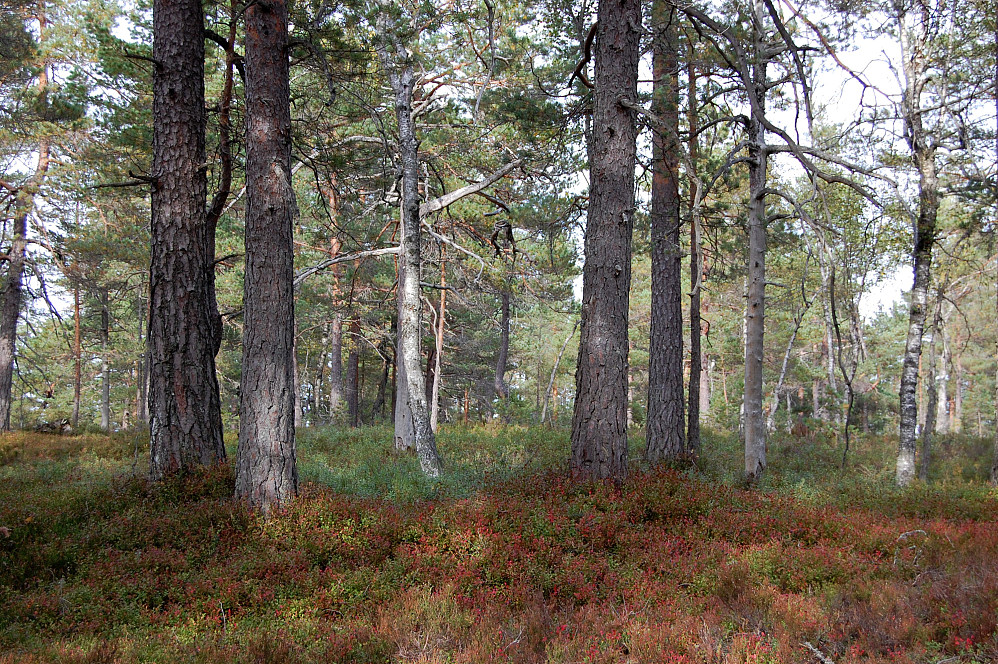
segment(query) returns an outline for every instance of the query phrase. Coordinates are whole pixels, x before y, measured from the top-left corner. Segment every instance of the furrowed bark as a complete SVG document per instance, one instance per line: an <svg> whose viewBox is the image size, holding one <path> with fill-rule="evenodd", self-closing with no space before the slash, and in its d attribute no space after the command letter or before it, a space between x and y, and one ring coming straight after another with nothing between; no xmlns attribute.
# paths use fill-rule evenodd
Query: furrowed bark
<svg viewBox="0 0 998 664"><path fill-rule="evenodd" d="M250 5L246 11L246 168L247 190L243 370L241 386L239 443L236 468L236 496L267 515L298 494L298 474L296 465L294 364L293 247L292 225L296 205L292 188L287 6L284 0L261 0Z"/></svg>
<svg viewBox="0 0 998 664"><path fill-rule="evenodd" d="M665 123L653 131L653 176L651 198L651 307L647 418L645 459L653 464L686 454L683 381L683 328L681 278L679 167L679 120L678 41L677 16L671 4L664 0L655 0L652 6L653 28L656 32L653 48L653 88L652 110Z"/></svg>
<svg viewBox="0 0 998 664"><path fill-rule="evenodd" d="M618 483L627 478L627 439L628 309L631 268L631 245L634 209L634 173L636 154L636 116L621 102L637 98L637 77L640 49L641 5L638 0L599 0L595 58L595 82L589 207L585 243L581 328L572 429L571 472L577 479L611 479Z"/></svg>
<svg viewBox="0 0 998 664"><path fill-rule="evenodd" d="M214 242L206 220L206 205L203 12L200 0L155 0L154 5L154 55L153 110L154 126L150 280L149 367L150 474L153 480L198 466L225 461L215 360L217 321L212 303Z"/></svg>

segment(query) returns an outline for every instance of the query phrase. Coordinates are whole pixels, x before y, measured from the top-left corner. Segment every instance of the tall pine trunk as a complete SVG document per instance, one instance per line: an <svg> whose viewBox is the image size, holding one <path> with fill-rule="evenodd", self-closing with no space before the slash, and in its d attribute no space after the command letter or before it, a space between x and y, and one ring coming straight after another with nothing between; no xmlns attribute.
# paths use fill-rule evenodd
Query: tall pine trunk
<svg viewBox="0 0 998 664"><path fill-rule="evenodd" d="M110 379L109 372L110 368L109 357L109 327L110 323L109 316L108 289L104 288L100 293L101 321L100 333L101 351L101 417L100 424L101 430L106 432L110 431L110 420L111 416L110 401Z"/></svg>
<svg viewBox="0 0 998 664"><path fill-rule="evenodd" d="M651 198L651 306L646 460L652 464L686 454L683 381L683 327L681 277L679 170L679 146L678 16L671 3L664 0L655 0L652 6L652 18L655 37L653 44L653 87L652 110L664 122L653 131L653 174Z"/></svg>
<svg viewBox="0 0 998 664"><path fill-rule="evenodd" d="M348 358L346 389L346 394L348 421L350 427L359 427L360 419L359 359L360 324L358 319L354 318L350 325L350 350Z"/></svg>
<svg viewBox="0 0 998 664"><path fill-rule="evenodd" d="M588 216L585 240L585 256L580 341L576 379L576 396L572 424L570 465L573 476L582 479L612 479L619 483L627 477L627 437L628 311L631 268L631 245L634 210L634 176L637 134L635 113L622 104L636 101L641 24L641 3L637 0L599 0L595 54L595 84Z"/></svg>
<svg viewBox="0 0 998 664"><path fill-rule="evenodd" d="M218 463L225 459L218 388L214 358L218 341L218 321L213 298L214 241L207 222L206 206L204 64L203 10L200 0L154 0L154 45L153 118L154 130L152 176L156 179L152 194L149 343L149 401L151 473L153 480L200 465Z"/></svg>
<svg viewBox="0 0 998 664"><path fill-rule="evenodd" d="M70 424L75 432L78 426L81 402L82 375L81 338L80 295L78 286L74 286L74 343L73 347L74 361L74 389L72 413Z"/></svg>
<svg viewBox="0 0 998 664"><path fill-rule="evenodd" d="M296 210L291 180L291 137L288 48L288 15L285 0L264 0L251 4L246 11L246 175L247 205L245 235L244 331L239 436L236 471L236 496L267 514L296 495L298 488L294 423L295 413L293 264L292 222Z"/></svg>

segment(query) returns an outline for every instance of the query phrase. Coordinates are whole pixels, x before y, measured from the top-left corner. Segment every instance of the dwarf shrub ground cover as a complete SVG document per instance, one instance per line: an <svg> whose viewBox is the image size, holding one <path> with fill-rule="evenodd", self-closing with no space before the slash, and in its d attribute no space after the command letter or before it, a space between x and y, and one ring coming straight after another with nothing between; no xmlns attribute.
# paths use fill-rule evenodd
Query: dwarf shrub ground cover
<svg viewBox="0 0 998 664"><path fill-rule="evenodd" d="M861 438L848 470L840 472L834 441L774 440L765 485L749 491L738 485L738 442L718 435L707 440L701 468L649 471L638 466L625 488L573 484L565 478L566 432L502 427L443 430L439 442L449 466L439 482L423 478L415 458L392 454L390 430L308 430L300 436L303 494L287 511L264 523L231 502L232 470L225 466L153 486L144 480L145 460L135 461L135 437L64 437L9 434L0 442L0 662L205 662L815 662L807 643L835 662L988 662L998 660L998 496L980 482L984 466L970 458L979 444L971 439L946 438L933 482L899 492L888 484L893 441Z"/></svg>

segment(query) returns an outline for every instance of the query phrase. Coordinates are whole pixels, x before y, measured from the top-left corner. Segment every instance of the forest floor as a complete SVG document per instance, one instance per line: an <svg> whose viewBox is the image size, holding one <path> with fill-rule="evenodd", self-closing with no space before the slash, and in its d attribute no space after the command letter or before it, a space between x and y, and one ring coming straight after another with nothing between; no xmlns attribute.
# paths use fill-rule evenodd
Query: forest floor
<svg viewBox="0 0 998 664"><path fill-rule="evenodd" d="M421 477L416 459L390 454L390 430L309 429L299 434L302 495L288 510L266 523L231 502L233 479L230 466L154 486L145 481L147 439L137 435L60 437L16 432L0 437L0 660L3 664L183 662L620 662L815 663L884 662L949 664L998 661L998 492L983 483L991 444L971 437L947 436L938 441L932 480L900 491L892 487L895 442L887 437L861 436L844 471L840 447L830 438L773 437L768 475L758 488L739 486L740 451L734 436L707 435L700 469L648 471L638 464L624 489L567 482L568 437L566 431L515 427L453 428L438 436L449 469L438 482ZM641 439L634 438L632 456L640 459Z"/></svg>

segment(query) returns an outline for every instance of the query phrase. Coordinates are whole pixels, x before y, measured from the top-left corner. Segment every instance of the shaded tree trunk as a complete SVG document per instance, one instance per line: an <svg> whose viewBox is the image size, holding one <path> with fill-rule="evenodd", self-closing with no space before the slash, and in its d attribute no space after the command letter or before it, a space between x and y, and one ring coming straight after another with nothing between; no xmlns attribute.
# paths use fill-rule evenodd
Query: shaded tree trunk
<svg viewBox="0 0 998 664"><path fill-rule="evenodd" d="M110 430L110 378L109 373L110 365L108 356L109 348L109 325L108 292L105 287L100 293L101 319L100 337L101 345L101 372L102 376L101 383L101 415L100 426L102 430L106 432Z"/></svg>
<svg viewBox="0 0 998 664"><path fill-rule="evenodd" d="M953 387L953 397L951 415L950 432L957 434L962 433L963 403L963 386L964 370L962 362L962 356L958 354L955 360L955 379Z"/></svg>
<svg viewBox="0 0 998 664"><path fill-rule="evenodd" d="M389 381L389 376L392 364L389 354L391 351L389 344L382 343L381 350L383 361L381 376L378 387L377 396L372 409L372 419L383 416L386 399L386 392Z"/></svg>
<svg viewBox="0 0 998 664"><path fill-rule="evenodd" d="M152 195L149 338L149 401L151 476L155 481L166 475L225 460L220 405L214 358L219 339L217 311L213 306L213 276L214 240L207 223L206 206L204 78L203 12L200 0L154 0L154 47L153 115L154 129L152 174L155 179Z"/></svg>
<svg viewBox="0 0 998 664"><path fill-rule="evenodd" d="M136 379L137 386L136 395L136 421L143 424L148 423L147 399L148 395L148 336L146 328L146 317L148 310L148 303L144 302L140 310L138 337L139 344L143 349L137 364Z"/></svg>
<svg viewBox="0 0 998 664"><path fill-rule="evenodd" d="M599 0L595 54L595 82L589 206L585 243L581 328L571 440L572 446L570 467L574 477L581 479L612 479L619 483L627 478L627 438L628 310L631 267L631 245L634 209L634 174L637 130L634 113L621 104L637 100L637 78L640 49L641 3L637 0Z"/></svg>
<svg viewBox="0 0 998 664"><path fill-rule="evenodd" d="M291 354L293 369L293 391L294 413L294 426L296 429L302 426L303 411L304 401L302 396L301 383L301 373L298 361L297 349L298 329L297 321L293 328L293 333L292 350ZM306 357L306 372L307 370L307 355Z"/></svg>
<svg viewBox="0 0 998 664"><path fill-rule="evenodd" d="M942 347L942 352L939 356L939 364L936 376L937 395L936 406L935 433L948 434L950 427L950 418L949 407L950 403L948 386L950 377L950 367L952 363L952 357L947 330L948 316L941 312L937 331Z"/></svg>
<svg viewBox="0 0 998 664"><path fill-rule="evenodd" d="M355 318L350 325L350 350L348 358L347 372L346 393L348 423L350 427L357 427L359 423L359 403L360 399L359 380L359 348L360 322Z"/></svg>
<svg viewBox="0 0 998 664"><path fill-rule="evenodd" d="M579 326L579 322L577 320L570 333L566 337L560 349L550 375L547 386L540 419L541 424L545 423L549 399L555 399L557 391L554 385L556 374L563 356L569 343ZM555 402L554 407L558 405Z"/></svg>
<svg viewBox="0 0 998 664"><path fill-rule="evenodd" d="M434 378L431 390L430 400L431 408L431 427L434 432L438 430L440 391L442 380L442 359L446 321L446 265L443 261L443 248L441 247L440 282L441 286L439 308L435 333L435 349Z"/></svg>
<svg viewBox="0 0 998 664"><path fill-rule="evenodd" d="M245 280L244 289L244 342L242 366L239 443L236 468L236 497L267 514L296 495L298 488L295 433L293 259L292 221L296 211L291 179L291 137L288 48L288 15L285 0L264 0L251 4L246 11L246 188L247 192Z"/></svg>
<svg viewBox="0 0 998 664"><path fill-rule="evenodd" d="M330 366L329 389L329 420L333 421L339 409L344 397L343 369L342 360L342 319L340 315L336 314L330 324L329 336L330 340Z"/></svg>
<svg viewBox="0 0 998 664"><path fill-rule="evenodd" d="M73 347L74 359L74 389L73 404L71 420L71 426L75 431L78 427L81 402L82 374L81 321L80 298L79 287L74 287L74 343Z"/></svg>
<svg viewBox="0 0 998 664"><path fill-rule="evenodd" d="M426 370L424 373L424 392L428 406L431 402L432 388L435 377L434 373L436 362L436 350L435 345L428 347L426 361Z"/></svg>
<svg viewBox="0 0 998 664"><path fill-rule="evenodd" d="M497 397L501 400L507 399L509 395L508 387L505 381L505 374L507 369L510 333L510 292L504 289L501 294L500 321L500 331L499 346L494 381L494 389Z"/></svg>
<svg viewBox="0 0 998 664"><path fill-rule="evenodd" d="M679 146L678 18L672 4L662 0L655 0L652 6L652 19L656 33L653 45L653 111L664 123L653 131L653 174L651 198L651 306L646 443L645 459L651 463L675 458L686 453L683 380L683 326L681 280L679 169Z"/></svg>
<svg viewBox="0 0 998 664"><path fill-rule="evenodd" d="M926 419L921 434L922 451L919 469L919 478L925 482L928 478L928 472L931 459L931 451L933 435L936 430L937 406L938 402L937 369L937 347L941 324L942 288L940 287L937 297L929 344L928 370L925 379L927 390Z"/></svg>

